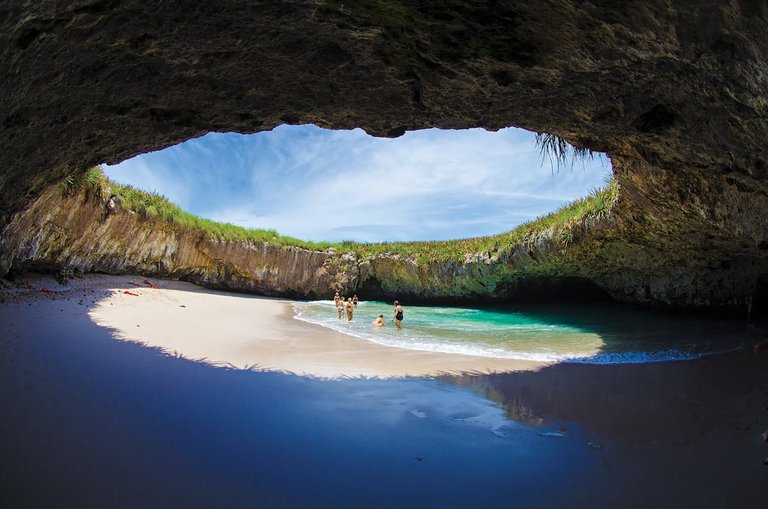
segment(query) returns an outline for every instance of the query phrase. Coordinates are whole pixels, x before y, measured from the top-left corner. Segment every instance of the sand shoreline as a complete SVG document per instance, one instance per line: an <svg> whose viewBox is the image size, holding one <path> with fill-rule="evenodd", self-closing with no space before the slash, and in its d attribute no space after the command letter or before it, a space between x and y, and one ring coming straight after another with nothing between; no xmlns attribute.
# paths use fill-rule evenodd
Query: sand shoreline
<svg viewBox="0 0 768 509"><path fill-rule="evenodd" d="M0 507L382 507L482 507L497 508L624 507L759 507L765 500L768 447L760 435L768 429L768 355L743 351L690 361L611 366L564 364L490 375L453 375L430 378L317 378L217 367L115 338L115 334L132 327L150 336L160 329L139 303L162 309L169 321L200 313L198 298L222 306L218 320L243 310L219 292L178 290L170 281L164 290L142 288L143 278L92 276L106 284L81 286L77 279L62 293L42 292L36 278L30 288L3 289L0 312L0 450ZM279 326L259 329L259 342L282 344L298 367L314 358L301 357L304 348L326 349L337 340L353 340L296 320L284 300L237 297L241 306L261 309L237 334L255 328L261 318ZM96 325L90 315L102 306L118 309L116 315L133 319L115 329ZM329 370L349 365L348 353L320 356ZM315 344L285 343L282 336L309 330ZM116 280L140 285L125 290ZM238 343L249 355L253 353L246 341Z"/></svg>
<svg viewBox="0 0 768 509"><path fill-rule="evenodd" d="M432 376L467 373L491 373L538 369L546 364L527 361L435 353L383 346L294 318L293 301L205 289L187 282L147 279L141 276L86 275L83 279L73 279L68 286L62 286L46 276L36 276L28 281L33 292L43 288L59 293L42 293L48 296L63 296L98 290L102 298L93 301L87 315L98 325L112 330L115 338L161 349L169 354L218 366L295 374L322 378ZM30 296L22 290L18 297Z"/></svg>

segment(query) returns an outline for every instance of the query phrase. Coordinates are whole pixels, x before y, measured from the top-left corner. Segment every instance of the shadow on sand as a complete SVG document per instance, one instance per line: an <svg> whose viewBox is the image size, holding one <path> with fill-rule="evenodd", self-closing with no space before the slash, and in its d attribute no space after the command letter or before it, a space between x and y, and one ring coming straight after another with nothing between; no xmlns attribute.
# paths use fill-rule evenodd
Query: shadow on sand
<svg viewBox="0 0 768 509"><path fill-rule="evenodd" d="M741 352L685 362L611 366L557 365L535 372L425 379L321 381L281 374L224 369L168 356L156 350L112 339L112 332L91 323L85 306L36 303L39 313L19 313L21 304L1 306L0 400L5 416L0 421L0 506L7 507L563 507L723 507L752 506L764 502L765 468L760 461L768 452L758 434L768 427L766 358Z"/></svg>

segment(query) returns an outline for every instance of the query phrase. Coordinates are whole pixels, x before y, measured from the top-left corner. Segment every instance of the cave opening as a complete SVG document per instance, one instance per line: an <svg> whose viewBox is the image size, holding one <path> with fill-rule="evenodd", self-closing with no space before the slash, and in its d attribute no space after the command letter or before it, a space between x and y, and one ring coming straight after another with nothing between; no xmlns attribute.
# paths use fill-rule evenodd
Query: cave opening
<svg viewBox="0 0 768 509"><path fill-rule="evenodd" d="M164 196L187 212L215 221L276 232L289 237L314 242L360 242L365 243L450 240L495 235L549 213L604 186L611 175L610 161L601 153L583 157L569 145L554 147L539 143L534 133L516 128L488 131L481 129L453 130L430 129L408 132L398 138L376 138L359 129L345 131L324 129L310 125L282 125L272 130L248 135L233 133L211 133L156 152L146 153L103 169L110 180Z"/></svg>
<svg viewBox="0 0 768 509"><path fill-rule="evenodd" d="M758 279L756 287L752 297L751 308L747 302L747 306L749 311L749 318L750 320L764 325L768 323L768 275L761 275Z"/></svg>
<svg viewBox="0 0 768 509"><path fill-rule="evenodd" d="M515 283L506 284L503 293L507 296L505 300L492 299L480 294L468 298L448 297L426 297L418 295L407 295L392 289L387 289L382 281L376 277L369 277L360 282L355 288L342 288L344 295L353 293L364 295L370 300L389 301L406 297L410 304L456 306L466 305L468 300L481 307L490 306L525 304L529 303L548 304L609 304L617 302L605 290L586 278L576 277L543 277L525 279Z"/></svg>
<svg viewBox="0 0 768 509"><path fill-rule="evenodd" d="M611 303L615 302L608 292L593 282L585 278L575 277L544 277L524 280L515 285L510 302L543 303Z"/></svg>

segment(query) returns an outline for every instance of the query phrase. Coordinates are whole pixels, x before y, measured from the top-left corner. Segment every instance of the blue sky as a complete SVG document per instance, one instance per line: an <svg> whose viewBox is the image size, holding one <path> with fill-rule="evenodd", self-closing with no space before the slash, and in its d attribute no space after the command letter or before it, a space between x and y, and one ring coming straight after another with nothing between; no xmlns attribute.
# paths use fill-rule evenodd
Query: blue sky
<svg viewBox="0 0 768 509"><path fill-rule="evenodd" d="M111 179L145 190L159 192L184 209L202 217L249 227L275 229L280 233L305 240L326 241L354 240L362 242L451 239L500 233L545 214L602 186L610 171L610 163L603 157L558 168L542 158L533 142L534 134L514 127L491 133L481 129L459 130L432 129L409 132L397 139L373 138L360 129L347 131L327 130L312 125L282 126L258 134L212 133L160 151L144 154L104 169Z"/></svg>

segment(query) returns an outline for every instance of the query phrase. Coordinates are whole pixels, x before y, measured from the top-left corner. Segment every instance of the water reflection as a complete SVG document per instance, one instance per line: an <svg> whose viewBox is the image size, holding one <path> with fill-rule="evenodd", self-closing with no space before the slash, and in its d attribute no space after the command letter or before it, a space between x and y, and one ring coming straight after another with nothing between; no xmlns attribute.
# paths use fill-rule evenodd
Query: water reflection
<svg viewBox="0 0 768 509"><path fill-rule="evenodd" d="M713 430L713 423L734 429L763 422L768 430L768 381L765 377L765 360L749 351L742 351L685 362L673 362L599 366L576 364L559 364L534 372L446 377L446 381L472 390L501 406L509 418L523 424L534 426L551 426L560 423L576 423L589 432L600 434L610 440L631 442L685 437Z"/></svg>

